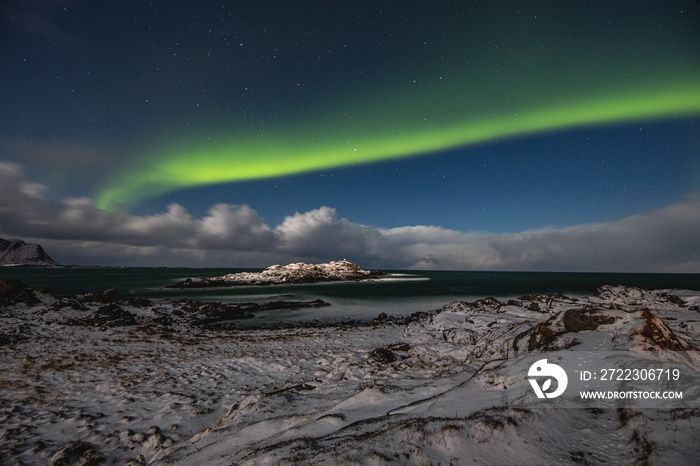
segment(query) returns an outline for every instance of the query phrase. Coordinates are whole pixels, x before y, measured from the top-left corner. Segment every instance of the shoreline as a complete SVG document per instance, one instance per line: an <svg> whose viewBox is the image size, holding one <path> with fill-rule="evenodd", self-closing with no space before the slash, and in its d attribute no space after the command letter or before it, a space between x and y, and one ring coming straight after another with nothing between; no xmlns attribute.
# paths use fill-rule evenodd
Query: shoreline
<svg viewBox="0 0 700 466"><path fill-rule="evenodd" d="M588 429L587 447L578 447L582 458L637 461L639 441L654 446L643 453L653 462L673 457L687 460L700 433L700 411L682 407L687 425L683 432L669 431L665 410L634 410L635 423L619 421L622 412L613 408L568 411L553 424L546 410L513 408L503 401L506 393L522 396L530 389L526 379L509 382L504 358L515 348L525 357L556 351L614 350L635 354L675 354L669 347L696 354L700 343L700 292L607 286L584 298L551 293L523 295L505 303L493 298L453 302L401 320L384 315L365 325L345 324L282 328L222 329L207 325L206 319L231 308L185 300L166 304L105 292L59 299L47 291L23 287L10 291L0 283L0 358L3 405L0 413L0 462L52 462L76 453L81 459L102 458L109 464L208 463L218 457L229 463L264 462L291 455L301 462L358 462L378 452L391 458L396 452L411 463L426 455L434 461L480 458L495 462L518 462L520 452L567 462L570 452L560 450L570 429ZM688 450L670 444L665 432L673 432L674 439L689 444ZM687 367L684 378L700 374L700 363ZM615 438L618 457L609 457L611 449L601 448ZM502 449L504 432L515 450ZM446 445L441 451L430 448L435 443ZM644 330L651 325L662 333Z"/></svg>
<svg viewBox="0 0 700 466"><path fill-rule="evenodd" d="M468 299L491 295L518 295L535 292L539 293L558 292L566 294L591 294L600 286L611 283L648 289L698 289L700 274L650 274L545 272L530 273L526 272L500 272L400 271L385 270L389 277L394 273L418 276L426 280L419 284L407 281L393 283L389 280L362 282L354 282L362 288L375 288L377 283L382 283L384 288L395 290L394 296L423 296L427 293L438 296L447 294L459 300L461 295ZM58 268L0 268L0 278L17 278L34 287L44 287L54 289L63 296L87 292L98 292L114 287L121 293L126 294L133 288L138 295L148 298L156 298L180 295L176 289L164 288L188 277L205 276L222 276L232 269L216 268L203 269L195 268L110 267L64 267ZM237 292L235 287L229 296L248 293L247 291ZM263 294L269 292L261 287L258 293L252 287L253 293ZM223 295L215 289L211 289L210 295ZM200 297L206 299L207 293L196 293ZM235 269L231 272L252 270L248 269ZM330 296L325 290L321 295ZM343 293L330 292L339 295Z"/></svg>

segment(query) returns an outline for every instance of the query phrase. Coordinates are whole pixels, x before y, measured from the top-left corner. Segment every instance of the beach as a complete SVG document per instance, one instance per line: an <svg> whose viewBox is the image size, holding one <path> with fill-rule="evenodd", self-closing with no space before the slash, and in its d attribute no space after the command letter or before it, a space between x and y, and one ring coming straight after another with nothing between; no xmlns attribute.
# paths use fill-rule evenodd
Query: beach
<svg viewBox="0 0 700 466"><path fill-rule="evenodd" d="M506 464L535 462L577 464L607 461L654 464L692 464L700 432L697 384L700 367L696 349L700 343L700 292L677 290L650 291L632 287L603 287L589 297L569 297L559 294L531 294L505 302L494 299L447 303L439 309L402 317L380 316L372 322L237 330L206 326L183 311L183 304L149 302L116 294L102 300L99 293L70 299L27 287L2 298L0 457L3 464L202 464L322 463L339 464L453 464L473 461ZM659 369L679 366L683 377L672 387L686 396L660 409L635 404L611 405L602 400L584 408L564 397L554 409L532 403L525 371L513 372L520 358L580 352L665 355Z"/></svg>
<svg viewBox="0 0 700 466"><path fill-rule="evenodd" d="M457 1L301 2L193 2L0 0L0 114L0 466L419 465L700 465L700 3L679 1L553 2Z"/></svg>

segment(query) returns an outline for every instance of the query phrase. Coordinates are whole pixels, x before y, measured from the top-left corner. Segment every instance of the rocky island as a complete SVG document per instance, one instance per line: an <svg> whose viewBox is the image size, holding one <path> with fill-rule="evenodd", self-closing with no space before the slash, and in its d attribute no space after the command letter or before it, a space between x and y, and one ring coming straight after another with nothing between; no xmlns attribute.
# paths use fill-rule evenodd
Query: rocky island
<svg viewBox="0 0 700 466"><path fill-rule="evenodd" d="M346 260L317 264L309 264L302 262L289 264L285 266L277 265L270 266L261 272L245 272L229 274L219 277L189 278L170 286L172 288L199 288L245 286L260 286L286 284L304 284L330 282L366 280L386 276L384 272L366 270L358 265Z"/></svg>

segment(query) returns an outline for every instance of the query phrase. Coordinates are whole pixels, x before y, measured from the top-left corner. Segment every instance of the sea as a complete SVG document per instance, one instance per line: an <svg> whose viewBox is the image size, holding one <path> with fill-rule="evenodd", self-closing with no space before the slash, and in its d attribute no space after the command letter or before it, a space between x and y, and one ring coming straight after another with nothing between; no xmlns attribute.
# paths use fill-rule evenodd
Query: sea
<svg viewBox="0 0 700 466"><path fill-rule="evenodd" d="M524 294L543 293L559 293L572 297L592 295L597 288L604 285L618 285L635 286L647 289L679 289L700 290L700 274L594 273L441 271L387 271L387 277L371 281L253 287L238 287L182 290L167 287L187 278L210 277L245 271L259 273L260 269L109 267L0 267L0 278L16 278L30 286L53 289L59 296L66 296L115 289L122 295L133 295L150 299L158 303L186 298L195 301L214 301L227 303L322 300L331 304L326 308L258 312L253 318L235 322L242 327L308 324L327 324L370 321L382 313L392 316L401 316L437 309L453 301L472 301L486 297L494 297L505 302Z"/></svg>

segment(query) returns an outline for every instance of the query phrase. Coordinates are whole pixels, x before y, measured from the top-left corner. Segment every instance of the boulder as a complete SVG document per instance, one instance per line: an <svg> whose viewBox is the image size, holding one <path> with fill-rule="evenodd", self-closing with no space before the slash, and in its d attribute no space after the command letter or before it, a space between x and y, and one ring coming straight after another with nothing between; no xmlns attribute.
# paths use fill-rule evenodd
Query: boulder
<svg viewBox="0 0 700 466"><path fill-rule="evenodd" d="M600 325L611 324L615 322L616 318L612 316L604 314L604 310L594 310L573 309L566 311L563 317L563 323L567 331L571 332L575 332L596 330Z"/></svg>
<svg viewBox="0 0 700 466"><path fill-rule="evenodd" d="M51 464L54 466L66 466L76 464L88 466L94 466L102 464L106 461L104 458L100 456L96 449L88 443L81 441L72 441L64 448L55 453L51 459Z"/></svg>
<svg viewBox="0 0 700 466"><path fill-rule="evenodd" d="M39 299L35 295L32 288L31 288L19 280L12 278L7 279L0 279L0 306L4 306L17 303L25 303L29 305L33 305L39 303Z"/></svg>

